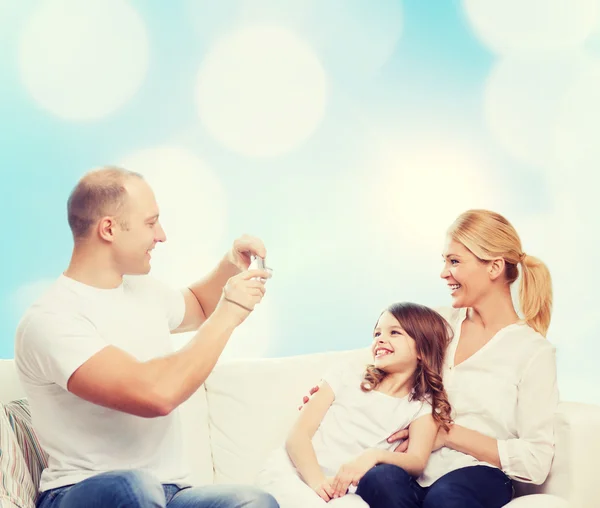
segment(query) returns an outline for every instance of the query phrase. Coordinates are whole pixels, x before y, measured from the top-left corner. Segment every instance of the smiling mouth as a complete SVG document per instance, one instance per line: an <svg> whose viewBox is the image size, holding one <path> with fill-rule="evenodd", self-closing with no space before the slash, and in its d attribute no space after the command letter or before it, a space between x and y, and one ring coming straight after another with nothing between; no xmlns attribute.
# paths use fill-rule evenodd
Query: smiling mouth
<svg viewBox="0 0 600 508"><path fill-rule="evenodd" d="M393 354L393 351L390 350L386 348L377 348L375 351L375 358L381 358L388 355Z"/></svg>
<svg viewBox="0 0 600 508"><path fill-rule="evenodd" d="M460 284L450 284L448 285L452 293L456 291L462 287Z"/></svg>

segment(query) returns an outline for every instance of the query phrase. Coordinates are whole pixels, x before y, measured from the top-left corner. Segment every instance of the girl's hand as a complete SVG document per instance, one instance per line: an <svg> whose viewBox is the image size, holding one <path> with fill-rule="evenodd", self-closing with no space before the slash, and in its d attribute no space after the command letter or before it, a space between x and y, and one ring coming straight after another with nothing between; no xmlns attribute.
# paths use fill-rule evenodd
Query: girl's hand
<svg viewBox="0 0 600 508"><path fill-rule="evenodd" d="M334 492L331 484L332 482L330 478L323 477L322 479L309 485L317 494L320 498L327 502L331 500L334 496Z"/></svg>
<svg viewBox="0 0 600 508"><path fill-rule="evenodd" d="M373 467L378 463L378 450L368 450L355 459L343 465L338 472L332 483L334 498L340 497L346 494L350 485L357 486L361 478Z"/></svg>

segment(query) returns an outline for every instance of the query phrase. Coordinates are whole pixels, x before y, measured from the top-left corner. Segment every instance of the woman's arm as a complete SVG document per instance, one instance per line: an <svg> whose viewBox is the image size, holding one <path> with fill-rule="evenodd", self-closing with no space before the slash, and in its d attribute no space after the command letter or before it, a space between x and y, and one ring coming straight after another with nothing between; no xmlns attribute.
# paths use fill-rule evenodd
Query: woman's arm
<svg viewBox="0 0 600 508"><path fill-rule="evenodd" d="M447 433L441 428L434 450L445 446L470 455L481 461L486 462L500 468L502 467L500 461L498 449L498 441L495 439L477 432L458 425L452 425Z"/></svg>
<svg viewBox="0 0 600 508"><path fill-rule="evenodd" d="M311 488L315 489L327 479L318 463L312 443L312 439L329 408L335 399L334 392L327 382L323 382L318 391L305 406L301 412L286 441L286 450L296 468L304 480Z"/></svg>
<svg viewBox="0 0 600 508"><path fill-rule="evenodd" d="M466 453L480 460L495 465L503 470L509 476L522 482L537 484L542 484L549 473L554 452L554 440L553 423L559 397L556 379L556 361L554 348L545 348L532 358L519 384L517 406L518 438L503 440L497 440L455 424L446 436L441 437L441 445Z"/></svg>

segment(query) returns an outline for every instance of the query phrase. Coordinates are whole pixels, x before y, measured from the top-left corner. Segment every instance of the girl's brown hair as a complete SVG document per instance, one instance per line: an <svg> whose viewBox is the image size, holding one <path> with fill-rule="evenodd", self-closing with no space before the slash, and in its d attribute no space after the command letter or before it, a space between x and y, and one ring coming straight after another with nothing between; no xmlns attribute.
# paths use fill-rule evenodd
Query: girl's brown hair
<svg viewBox="0 0 600 508"><path fill-rule="evenodd" d="M401 302L393 304L382 313L388 312L393 315L405 332L415 340L417 353L420 357L414 376L414 388L412 396L413 400L428 400L433 404L433 419L447 431L452 422L450 405L442 381L442 374L446 349L452 337L452 332L448 323L440 314L428 307L418 304ZM366 392L375 389L387 374L373 365L368 365L360 388Z"/></svg>

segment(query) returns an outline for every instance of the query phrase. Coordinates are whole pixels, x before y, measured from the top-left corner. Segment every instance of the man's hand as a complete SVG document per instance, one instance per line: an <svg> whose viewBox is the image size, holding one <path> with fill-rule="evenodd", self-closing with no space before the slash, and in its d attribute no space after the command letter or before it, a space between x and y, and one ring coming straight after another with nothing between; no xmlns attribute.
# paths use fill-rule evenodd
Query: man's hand
<svg viewBox="0 0 600 508"><path fill-rule="evenodd" d="M310 483L309 487L315 491L325 502L329 502L333 497L333 489L331 485L331 479L323 476L323 478L318 481Z"/></svg>
<svg viewBox="0 0 600 508"><path fill-rule="evenodd" d="M319 386L315 386L311 388L309 392L309 396L304 396L303 399L303 404L300 406L298 406L298 410L302 410L302 409L306 403L307 404L310 399L310 395L311 396L319 390Z"/></svg>
<svg viewBox="0 0 600 508"><path fill-rule="evenodd" d="M232 248L227 255L229 261L241 271L247 270L251 262L251 257L253 254L262 258L266 258L266 249L263 242L258 238L248 235L244 235L234 241Z"/></svg>
<svg viewBox="0 0 600 508"><path fill-rule="evenodd" d="M409 439L409 431L407 427L398 431L391 435L387 440L388 443L391 443L399 441L399 443L394 450L396 452L402 452L400 453L406 452L408 448Z"/></svg>
<svg viewBox="0 0 600 508"><path fill-rule="evenodd" d="M378 450L372 449L364 452L355 459L341 466L337 474L332 483L334 497L337 498L346 494L350 485L357 486L361 478L373 467L378 464Z"/></svg>
<svg viewBox="0 0 600 508"><path fill-rule="evenodd" d="M267 279L271 276L266 270L250 270L241 273L230 278L223 289L222 295L217 308L221 308L226 311L228 316L234 320L234 325L237 326L243 322L258 303L260 303L266 291L265 284L260 278Z"/></svg>

